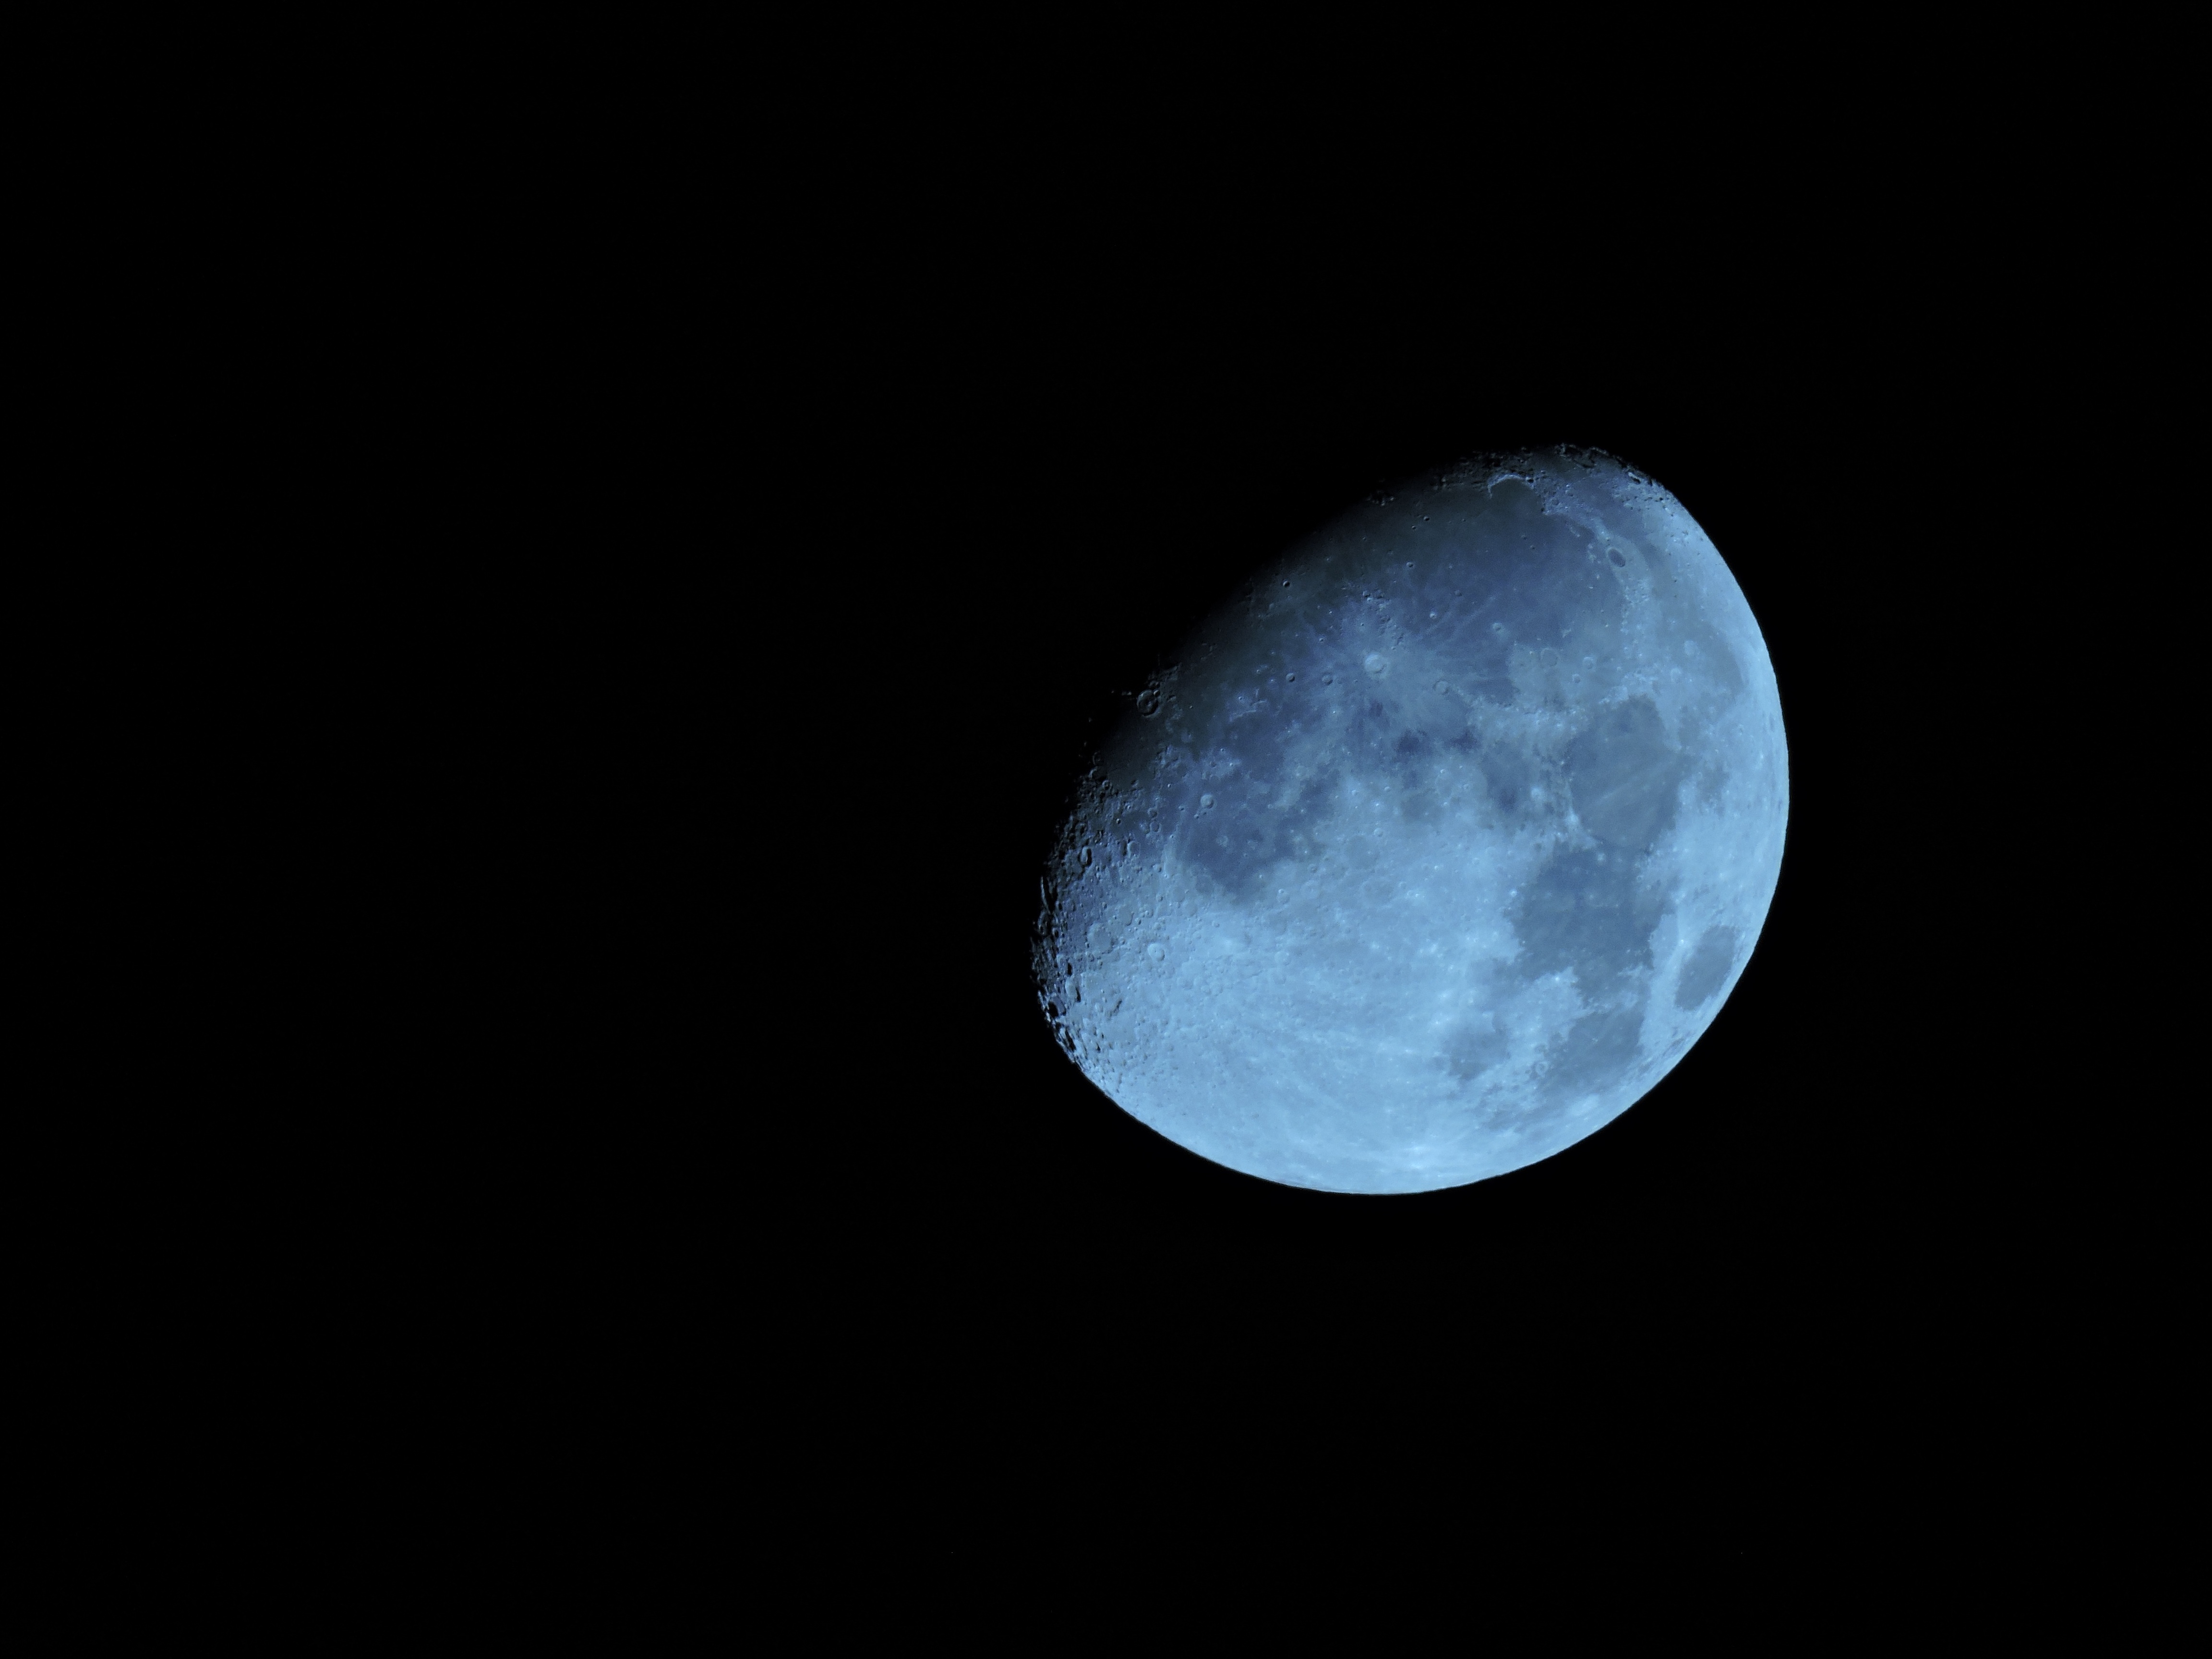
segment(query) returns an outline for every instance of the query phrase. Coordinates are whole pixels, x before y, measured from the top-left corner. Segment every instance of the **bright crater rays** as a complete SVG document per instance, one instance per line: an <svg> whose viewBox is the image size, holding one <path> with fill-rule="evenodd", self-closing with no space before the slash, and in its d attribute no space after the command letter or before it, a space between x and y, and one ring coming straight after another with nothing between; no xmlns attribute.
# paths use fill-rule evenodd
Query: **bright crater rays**
<svg viewBox="0 0 2212 1659"><path fill-rule="evenodd" d="M1035 954L1041 1001L1061 1044L1098 1087L1140 1121L1210 1160L1276 1182L1349 1193L1410 1192L1462 1184L1534 1163L1593 1132L1648 1092L1709 1026L1750 957L1778 880L1787 811L1786 753L1776 682L1757 623L1710 539L1667 491L1605 456L1554 452L1474 463L1354 510L1284 558L1193 634L1176 665L1138 696L1085 782L1048 863Z"/></svg>

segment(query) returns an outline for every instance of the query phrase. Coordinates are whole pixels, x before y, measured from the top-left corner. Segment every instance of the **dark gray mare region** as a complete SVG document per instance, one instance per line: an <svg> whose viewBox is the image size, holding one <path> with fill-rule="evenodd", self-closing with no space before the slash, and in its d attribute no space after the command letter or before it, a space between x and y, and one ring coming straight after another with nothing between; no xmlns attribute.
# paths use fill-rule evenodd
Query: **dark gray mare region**
<svg viewBox="0 0 2212 1659"><path fill-rule="evenodd" d="M1623 603L1621 576L1583 526L1543 513L1533 489L1510 482L1462 495L1425 516L1393 503L1371 504L1289 558L1196 631L1149 717L1142 703L1129 738L1167 763L1153 778L1164 818L1188 828L1182 855L1228 897L1258 897L1276 866L1327 850L1347 782L1389 794L1401 817L1422 822L1458 788L1476 788L1505 820L1528 814L1531 787L1562 782L1562 770L1586 772L1605 828L1626 835L1660 829L1672 784L1643 772L1665 765L1650 750L1658 729L1650 706L1593 733L1584 749L1558 757L1485 740L1483 715L1547 693L1515 681L1560 676L1617 636ZM1314 738L1328 730L1332 738L1317 765Z"/></svg>
<svg viewBox="0 0 2212 1659"><path fill-rule="evenodd" d="M1735 927L1718 924L1707 929L1680 973L1674 998L1676 1006L1686 1010L1699 1007L1719 990L1734 965L1739 932Z"/></svg>

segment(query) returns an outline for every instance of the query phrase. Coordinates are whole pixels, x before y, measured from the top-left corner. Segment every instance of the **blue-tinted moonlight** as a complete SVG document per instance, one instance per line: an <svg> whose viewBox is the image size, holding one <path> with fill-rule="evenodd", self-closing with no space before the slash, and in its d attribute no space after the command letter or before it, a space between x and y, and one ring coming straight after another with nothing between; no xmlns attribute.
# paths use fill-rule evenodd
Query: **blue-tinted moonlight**
<svg viewBox="0 0 2212 1659"><path fill-rule="evenodd" d="M1747 601L1707 536L1666 489L1603 454L1557 451L1479 460L1361 505L1290 552L1192 634L1175 663L1146 686L1103 750L1049 857L1034 951L1041 1002L1060 1044L1090 1079L1136 1119L1212 1161L1279 1182L1348 1193L1415 1192L1473 1182L1547 1158L1609 1121L1650 1090L1709 1026L1747 964L1777 887L1789 800L1784 727L1773 668Z"/></svg>

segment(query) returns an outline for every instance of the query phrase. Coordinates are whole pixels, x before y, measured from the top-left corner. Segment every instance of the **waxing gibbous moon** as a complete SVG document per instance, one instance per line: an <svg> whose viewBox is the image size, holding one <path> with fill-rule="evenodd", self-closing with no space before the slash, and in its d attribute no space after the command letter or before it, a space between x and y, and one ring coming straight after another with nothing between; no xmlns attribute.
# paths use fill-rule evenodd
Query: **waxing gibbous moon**
<svg viewBox="0 0 2212 1659"><path fill-rule="evenodd" d="M1708 1028L1746 966L1777 886L1789 803L1784 736L1776 680L1757 621L1713 544L1668 491L1609 456L1562 450L1474 461L1358 507L1289 552L1190 635L1177 659L1138 694L1085 780L1048 862L1032 963L1054 1036L1091 1080L1136 1119L1207 1159L1273 1182L1346 1193L1413 1192L1469 1183L1539 1161L1594 1132L1646 1094Z"/></svg>

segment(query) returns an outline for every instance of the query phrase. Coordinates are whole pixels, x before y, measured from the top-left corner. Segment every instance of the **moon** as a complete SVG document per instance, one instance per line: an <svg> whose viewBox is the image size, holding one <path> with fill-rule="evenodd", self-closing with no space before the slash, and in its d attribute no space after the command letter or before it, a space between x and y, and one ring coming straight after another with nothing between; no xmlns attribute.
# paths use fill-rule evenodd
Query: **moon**
<svg viewBox="0 0 2212 1659"><path fill-rule="evenodd" d="M1531 1164L1592 1133L1648 1093L1709 1027L1747 966L1778 884L1788 811L1787 752L1777 681L1757 621L1712 542L1668 490L1612 456L1565 449L1479 459L1360 504L1254 576L1137 695L1078 788L1042 879L1032 962L1042 1009L1066 1054L1123 1110L1215 1164L1283 1184L1352 1194L1407 1193L1464 1185Z"/></svg>

